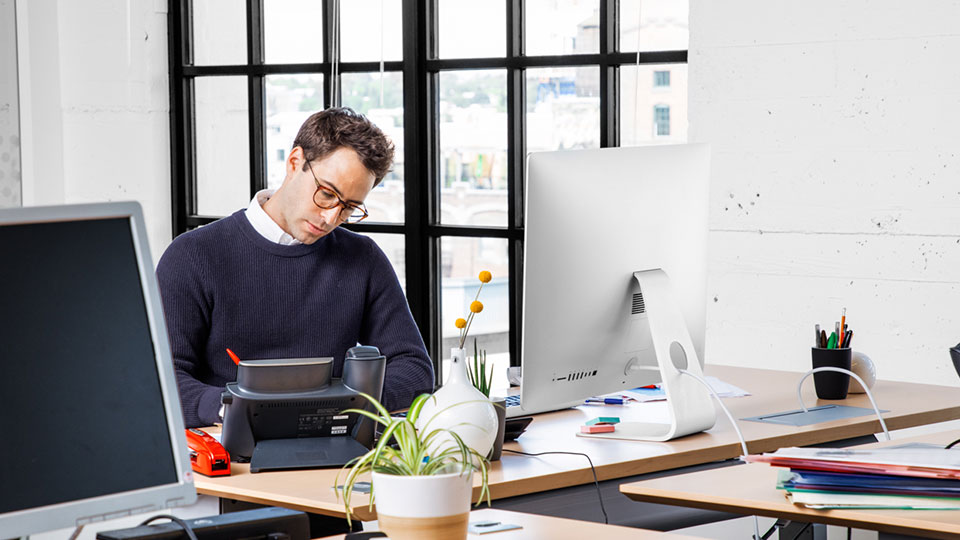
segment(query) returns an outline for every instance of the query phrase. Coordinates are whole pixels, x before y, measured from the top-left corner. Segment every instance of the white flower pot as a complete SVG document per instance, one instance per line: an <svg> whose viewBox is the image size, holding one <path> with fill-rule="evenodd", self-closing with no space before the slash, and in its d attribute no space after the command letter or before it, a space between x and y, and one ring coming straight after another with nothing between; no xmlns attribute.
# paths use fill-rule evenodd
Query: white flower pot
<svg viewBox="0 0 960 540"><path fill-rule="evenodd" d="M379 526L392 540L461 540L466 539L473 481L473 474L457 472L430 476L398 476L372 472L373 489Z"/></svg>
<svg viewBox="0 0 960 540"><path fill-rule="evenodd" d="M497 435L498 419L496 411L489 399L480 392L470 383L466 367L466 354L463 348L453 348L451 352L450 373L445 384L426 401L416 422L416 426L419 431L442 428L455 432L465 444L482 456L486 456L490 453ZM445 432L436 437L436 451L456 445L455 440Z"/></svg>

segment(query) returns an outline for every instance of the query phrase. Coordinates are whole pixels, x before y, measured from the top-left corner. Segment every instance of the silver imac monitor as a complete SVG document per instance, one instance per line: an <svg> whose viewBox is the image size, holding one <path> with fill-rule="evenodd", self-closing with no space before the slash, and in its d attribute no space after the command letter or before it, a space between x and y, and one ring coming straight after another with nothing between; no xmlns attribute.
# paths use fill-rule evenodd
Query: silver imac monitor
<svg viewBox="0 0 960 540"><path fill-rule="evenodd" d="M709 176L709 145L690 144L533 153L528 156L527 167L521 352L522 366L521 404L510 416L553 410L583 403L585 398L661 382L650 323L653 286L642 292L634 273L659 269L668 277L674 293L658 314L679 310L700 366L704 357Z"/></svg>
<svg viewBox="0 0 960 540"><path fill-rule="evenodd" d="M196 497L167 334L140 206L136 203L97 204L0 210L0 422L0 538L9 538L101 521L115 517L193 503Z"/></svg>

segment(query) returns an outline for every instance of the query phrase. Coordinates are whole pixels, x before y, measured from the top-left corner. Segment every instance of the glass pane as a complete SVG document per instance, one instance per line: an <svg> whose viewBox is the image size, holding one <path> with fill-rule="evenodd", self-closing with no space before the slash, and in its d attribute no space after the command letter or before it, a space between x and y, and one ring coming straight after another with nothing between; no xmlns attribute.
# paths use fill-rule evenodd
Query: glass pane
<svg viewBox="0 0 960 540"><path fill-rule="evenodd" d="M626 146L656 143L682 143L687 141L687 80L688 66L684 64L660 65L622 66L620 76L621 146Z"/></svg>
<svg viewBox="0 0 960 540"><path fill-rule="evenodd" d="M525 52L527 56L581 54L599 52L599 0L527 0L525 18L526 23Z"/></svg>
<svg viewBox="0 0 960 540"><path fill-rule="evenodd" d="M459 331L454 325L457 318L466 318L470 313L470 305L476 297L480 284L478 276L481 271L486 270L492 273L493 279L484 285L478 299L484 306L483 311L477 314L470 327L467 341L464 345L472 359L473 353L473 339L477 339L478 346L487 351L487 360L495 364L494 388L507 388L506 369L509 365L508 243L506 239L484 238L462 238L446 237L441 239L441 286L442 290L441 323L442 338L441 353L445 363L449 361L451 347L458 347Z"/></svg>
<svg viewBox="0 0 960 540"><path fill-rule="evenodd" d="M268 188L275 189L281 185L285 176L285 160L293 146L293 142L303 122L312 114L323 108L323 76L319 74L301 74L299 75L274 75L265 77L266 117L265 127L266 131L265 145Z"/></svg>
<svg viewBox="0 0 960 540"><path fill-rule="evenodd" d="M386 61L402 61L402 0L351 0L340 3L341 15L341 60L346 62L357 61L378 61L382 58Z"/></svg>
<svg viewBox="0 0 960 540"><path fill-rule="evenodd" d="M600 144L600 114L599 67L586 67L527 69L526 74L526 100L527 127L526 142L528 151L547 151L567 149L598 148Z"/></svg>
<svg viewBox="0 0 960 540"><path fill-rule="evenodd" d="M342 104L364 114L382 130L395 144L395 161L392 169L383 180L368 196L365 202L369 213L368 222L403 223L405 214L403 176L404 152L403 101L402 72L385 72L381 81L380 73L345 73L341 76Z"/></svg>
<svg viewBox="0 0 960 540"><path fill-rule="evenodd" d="M671 0L620 0L619 49L625 51L687 50L689 42L688 15L690 2Z"/></svg>
<svg viewBox="0 0 960 540"><path fill-rule="evenodd" d="M247 78L241 76L225 77L200 77L195 80L195 127L197 210L200 215L225 216L247 206L250 199L249 140L248 115Z"/></svg>
<svg viewBox="0 0 960 540"><path fill-rule="evenodd" d="M315 0L267 0L263 5L264 45L265 62L270 64L283 63L318 63L323 61L323 38L322 3Z"/></svg>
<svg viewBox="0 0 960 540"><path fill-rule="evenodd" d="M396 273L402 288L406 291L405 256L405 240L403 235L399 234L375 233L360 233L373 239L387 256L391 263Z"/></svg>
<svg viewBox="0 0 960 540"><path fill-rule="evenodd" d="M472 2L461 0L438 0L438 31L439 35L438 58L504 57L506 53L506 4L502 2Z"/></svg>
<svg viewBox="0 0 960 540"><path fill-rule="evenodd" d="M440 143L441 223L455 225L507 226L507 152L506 76L504 70L479 70L463 72L441 72L439 85L440 99Z"/></svg>
<svg viewBox="0 0 960 540"><path fill-rule="evenodd" d="M193 51L194 65L234 65L247 63L246 1L242 0L204 0L192 2Z"/></svg>

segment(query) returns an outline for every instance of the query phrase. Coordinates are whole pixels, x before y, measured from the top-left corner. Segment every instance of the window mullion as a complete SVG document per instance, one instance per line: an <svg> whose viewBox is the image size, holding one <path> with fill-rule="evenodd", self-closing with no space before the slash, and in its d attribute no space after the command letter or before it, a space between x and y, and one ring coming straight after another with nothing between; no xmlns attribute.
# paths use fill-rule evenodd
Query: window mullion
<svg viewBox="0 0 960 540"><path fill-rule="evenodd" d="M508 218L508 228L516 230L523 228L524 175L526 149L525 140L525 69L510 66L507 70L507 114L508 122L507 151L509 167L507 172ZM508 344L511 365L519 365L521 352L522 250L522 240L512 238L508 243L508 323L509 327ZM524 18L525 12L523 0L506 0L507 43L506 48L508 58L521 58L525 51Z"/></svg>
<svg viewBox="0 0 960 540"><path fill-rule="evenodd" d="M406 230L405 236L407 293L408 302L434 364L438 384L441 379L439 359L442 358L440 347L441 335L439 321L439 240L428 235L428 228L435 222L437 214L438 187L435 180L437 103L435 95L436 75L426 72L426 60L435 49L431 34L435 34L436 0L403 0L402 9L403 40L404 160L404 187Z"/></svg>
<svg viewBox="0 0 960 540"><path fill-rule="evenodd" d="M323 48L322 52L323 64L322 72L324 76L323 80L324 94L322 100L324 110L330 107L335 82L332 73L333 57L332 59L335 20L334 19L334 2L337 0L323 0L321 9L322 13L323 35Z"/></svg>
<svg viewBox="0 0 960 540"><path fill-rule="evenodd" d="M250 181L249 189L251 197L261 189L266 188L265 137L265 123L264 76L251 74L247 76ZM247 0L247 25L248 29L247 50L247 66L262 65L264 61L264 30L263 26L264 16L263 0Z"/></svg>
<svg viewBox="0 0 960 540"><path fill-rule="evenodd" d="M617 66L611 61L612 55L616 50L617 44L618 4L617 0L600 0L600 13L599 22L601 63L599 67L600 73L600 147L614 147L619 146L619 105L618 86L619 71Z"/></svg>

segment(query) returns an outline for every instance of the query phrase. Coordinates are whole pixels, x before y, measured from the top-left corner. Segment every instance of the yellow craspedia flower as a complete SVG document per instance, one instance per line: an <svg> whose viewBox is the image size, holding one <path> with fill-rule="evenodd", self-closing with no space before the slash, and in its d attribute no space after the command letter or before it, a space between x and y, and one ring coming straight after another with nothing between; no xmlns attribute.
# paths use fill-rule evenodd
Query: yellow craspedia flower
<svg viewBox="0 0 960 540"><path fill-rule="evenodd" d="M490 282L492 278L492 274L488 271L484 270L479 273L479 279L482 283L486 283Z"/></svg>
<svg viewBox="0 0 960 540"><path fill-rule="evenodd" d="M483 304L479 301L473 301L470 306L470 311L474 313L480 313L483 309Z"/></svg>
<svg viewBox="0 0 960 540"><path fill-rule="evenodd" d="M460 329L465 328L466 324L466 320L462 318L458 318L457 320L456 318L455 324L456 328Z"/></svg>

